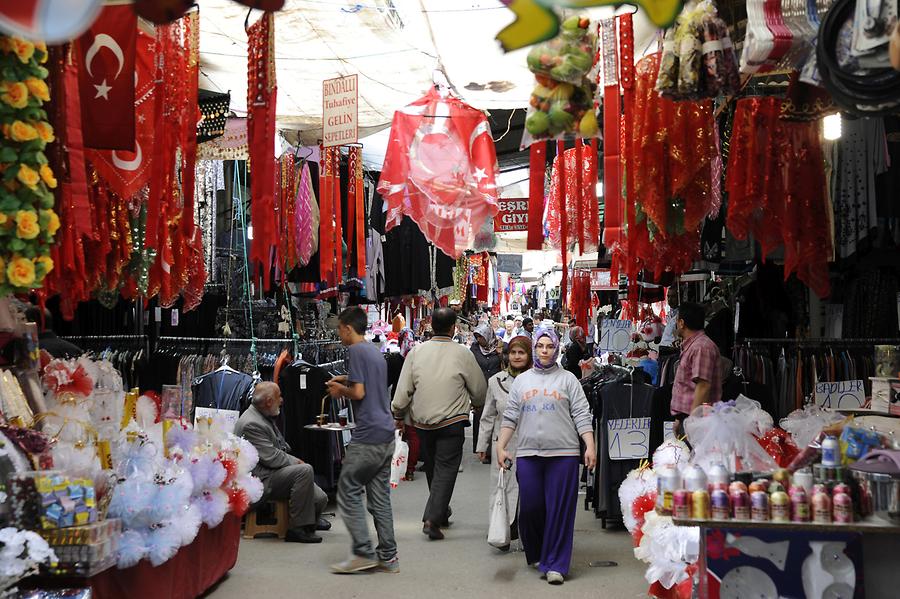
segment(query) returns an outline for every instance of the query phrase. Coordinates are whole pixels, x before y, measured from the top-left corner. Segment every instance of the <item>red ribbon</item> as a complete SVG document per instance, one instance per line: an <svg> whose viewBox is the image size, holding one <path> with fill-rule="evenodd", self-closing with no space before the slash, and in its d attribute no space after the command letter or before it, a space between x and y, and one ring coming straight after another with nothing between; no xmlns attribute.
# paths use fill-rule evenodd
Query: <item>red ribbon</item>
<svg viewBox="0 0 900 599"><path fill-rule="evenodd" d="M575 148L576 180L576 223L578 239L579 253L585 254L585 233L583 209L583 182L584 174L583 151L583 140L577 137Z"/></svg>
<svg viewBox="0 0 900 599"><path fill-rule="evenodd" d="M333 148L332 153L334 181L332 187L334 207L334 215L335 229L334 236L335 246L334 248L336 268L334 272L334 286L337 287L343 279L343 226L341 197L340 178L340 148Z"/></svg>
<svg viewBox="0 0 900 599"><path fill-rule="evenodd" d="M348 222L353 228L353 239L355 239L356 267L357 277L364 280L366 275L365 211L364 200L364 187L362 169L362 156L360 147L354 146L349 149L349 167L348 206L350 212Z"/></svg>
<svg viewBox="0 0 900 599"><path fill-rule="evenodd" d="M248 116L247 121L251 174L251 220L254 230L249 258L251 262L257 262L264 270L264 288L268 291L271 281L268 271L276 235L274 217L275 163L274 152L277 90L274 65L274 14L268 11L255 23L248 28L248 95L247 100Z"/></svg>
<svg viewBox="0 0 900 599"><path fill-rule="evenodd" d="M319 244L320 260L320 278L327 283L334 268L334 233L333 200L332 191L333 179L331 153L332 148L320 148L321 152L320 177L320 240Z"/></svg>
<svg viewBox="0 0 900 599"><path fill-rule="evenodd" d="M558 206L560 217L560 238L562 265L561 298L561 305L565 308L567 301L568 267L568 241L567 237L568 233L568 218L566 212L566 204L567 200L566 187L566 178L565 157L564 153L565 147L565 142L560 140L557 143L558 166L560 179Z"/></svg>
<svg viewBox="0 0 900 599"><path fill-rule="evenodd" d="M529 171L530 175L529 188L528 224L527 250L541 250L544 242L543 229L544 191L546 160L546 141L535 142L530 146Z"/></svg>

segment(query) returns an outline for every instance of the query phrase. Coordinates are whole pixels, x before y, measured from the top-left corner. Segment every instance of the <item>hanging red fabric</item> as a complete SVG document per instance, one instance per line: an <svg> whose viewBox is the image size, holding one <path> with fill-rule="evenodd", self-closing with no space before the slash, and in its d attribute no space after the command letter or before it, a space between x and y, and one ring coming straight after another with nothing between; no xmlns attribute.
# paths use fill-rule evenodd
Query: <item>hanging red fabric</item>
<svg viewBox="0 0 900 599"><path fill-rule="evenodd" d="M366 252L365 215L363 169L361 147L353 146L349 150L350 167L348 178L354 192L348 194L348 205L350 209L350 218L347 222L352 226L355 246L356 264L356 276L365 281L366 273Z"/></svg>
<svg viewBox="0 0 900 599"><path fill-rule="evenodd" d="M563 183L559 188L559 200L558 209L561 216L560 234L561 244L562 275L561 286L561 304L564 308L567 304L568 266L568 218L565 217L566 213L566 201L567 195L566 191L567 185L564 184L566 180L566 170L564 154L565 148L565 142L561 140L557 142L557 155L559 156L558 167L560 175L560 179Z"/></svg>
<svg viewBox="0 0 900 599"><path fill-rule="evenodd" d="M334 224L332 187L333 183L332 162L331 158L332 148L320 148L321 161L320 176L320 240L319 244L320 260L320 277L327 285L331 280L331 275L334 270Z"/></svg>
<svg viewBox="0 0 900 599"><path fill-rule="evenodd" d="M621 245L623 238L623 210L619 174L620 94L618 76L618 65L615 18L603 19L600 24L603 49L604 112L603 124L604 148L604 182L605 216L604 244L613 251L612 276L617 276L619 259L622 250Z"/></svg>
<svg viewBox="0 0 900 599"><path fill-rule="evenodd" d="M183 213L181 222L182 232L186 240L193 239L195 226L194 217L196 164L197 150L197 123L201 115L198 102L199 84L199 10L189 12L186 16L188 50L189 48L187 82L188 82L186 120L183 124L183 131L185 135L182 160L183 164L183 176L182 191L184 199Z"/></svg>
<svg viewBox="0 0 900 599"><path fill-rule="evenodd" d="M587 209L588 213L587 218L588 229L585 234L587 247L599 248L599 221L597 189L598 177L598 167L599 145L598 139L592 138L590 144L591 159L587 170L588 176L588 198Z"/></svg>
<svg viewBox="0 0 900 599"><path fill-rule="evenodd" d="M583 201L583 186L585 174L583 155L583 141L580 137L575 140L576 170L575 176L576 180L575 194L576 196L576 220L577 236L579 253L582 254L586 253L585 246L585 235Z"/></svg>
<svg viewBox="0 0 900 599"><path fill-rule="evenodd" d="M272 248L276 245L275 221L272 217L274 210L275 162L274 154L277 88L276 84L274 42L274 14L268 11L255 23L247 28L248 40L248 72L247 121L251 178L251 221L254 231L249 257L250 263L256 263L262 268L264 288L269 290L271 279L268 275Z"/></svg>
<svg viewBox="0 0 900 599"><path fill-rule="evenodd" d="M343 245L344 241L340 178L340 162L341 154L339 148L332 148L332 159L333 163L332 170L334 177L332 186L335 226L334 241L335 245L334 249L335 257L334 286L338 287L343 279Z"/></svg>
<svg viewBox="0 0 900 599"><path fill-rule="evenodd" d="M529 193L527 250L542 250L544 240L542 219L544 210L544 192L545 186L547 146L545 141L536 141L529 147Z"/></svg>

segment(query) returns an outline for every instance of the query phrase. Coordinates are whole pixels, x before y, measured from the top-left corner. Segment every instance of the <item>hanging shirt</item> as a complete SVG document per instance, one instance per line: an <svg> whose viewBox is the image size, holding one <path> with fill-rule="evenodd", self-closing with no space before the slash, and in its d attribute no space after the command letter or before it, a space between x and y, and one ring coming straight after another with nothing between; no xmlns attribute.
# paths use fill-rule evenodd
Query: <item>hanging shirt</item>
<svg viewBox="0 0 900 599"><path fill-rule="evenodd" d="M710 383L709 403L713 404L721 400L722 390L722 378L719 349L714 342L701 331L683 343L680 363L677 370L674 383L671 406L671 413L690 414L694 399L697 381L704 380Z"/></svg>

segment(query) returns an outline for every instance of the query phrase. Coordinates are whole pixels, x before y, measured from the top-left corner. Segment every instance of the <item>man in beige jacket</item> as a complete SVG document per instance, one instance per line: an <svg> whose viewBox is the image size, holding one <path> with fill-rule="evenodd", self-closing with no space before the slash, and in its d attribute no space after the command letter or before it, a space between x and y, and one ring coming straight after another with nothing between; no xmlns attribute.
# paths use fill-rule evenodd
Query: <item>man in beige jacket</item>
<svg viewBox="0 0 900 599"><path fill-rule="evenodd" d="M432 315L433 339L415 347L406 357L394 395L392 406L395 416L400 420L408 413L417 430L425 457L425 470L430 492L423 516L423 533L433 540L439 540L445 537L439 528L449 526L449 507L463 453L464 428L469 425L469 413L472 407L483 407L486 393L486 380L469 348L451 341L455 333L457 317L454 311L448 308L437 308Z"/></svg>

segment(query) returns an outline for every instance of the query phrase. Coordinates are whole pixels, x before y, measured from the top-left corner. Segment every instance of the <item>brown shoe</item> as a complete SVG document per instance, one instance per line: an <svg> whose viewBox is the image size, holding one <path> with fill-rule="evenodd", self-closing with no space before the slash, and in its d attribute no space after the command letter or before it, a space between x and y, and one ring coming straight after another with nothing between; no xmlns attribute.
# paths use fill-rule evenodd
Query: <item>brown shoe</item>
<svg viewBox="0 0 900 599"><path fill-rule="evenodd" d="M439 527L433 524L429 520L424 522L422 533L426 535L432 540L442 540L445 538Z"/></svg>

